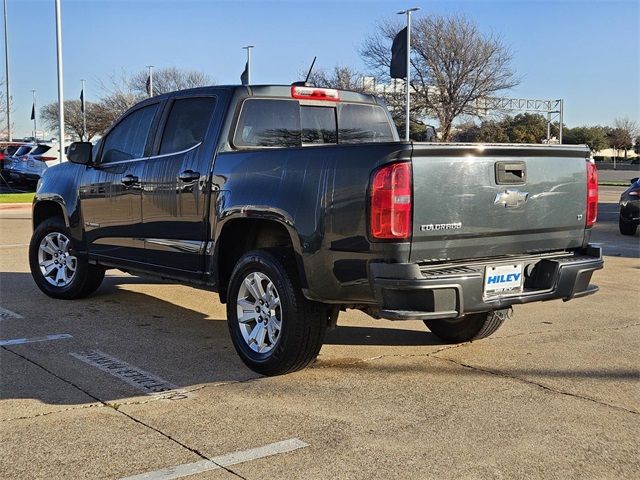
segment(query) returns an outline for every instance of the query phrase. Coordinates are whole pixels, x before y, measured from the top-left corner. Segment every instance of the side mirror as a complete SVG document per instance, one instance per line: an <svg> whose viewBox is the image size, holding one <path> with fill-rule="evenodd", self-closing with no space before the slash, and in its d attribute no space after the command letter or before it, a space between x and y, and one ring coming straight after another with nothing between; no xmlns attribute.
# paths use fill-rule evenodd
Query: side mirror
<svg viewBox="0 0 640 480"><path fill-rule="evenodd" d="M92 157L92 144L89 142L74 142L68 147L67 156L68 160L73 163L82 164L87 164L91 163Z"/></svg>
<svg viewBox="0 0 640 480"><path fill-rule="evenodd" d="M636 183L639 179L640 177L635 177L631 179L630 182L632 184Z"/></svg>

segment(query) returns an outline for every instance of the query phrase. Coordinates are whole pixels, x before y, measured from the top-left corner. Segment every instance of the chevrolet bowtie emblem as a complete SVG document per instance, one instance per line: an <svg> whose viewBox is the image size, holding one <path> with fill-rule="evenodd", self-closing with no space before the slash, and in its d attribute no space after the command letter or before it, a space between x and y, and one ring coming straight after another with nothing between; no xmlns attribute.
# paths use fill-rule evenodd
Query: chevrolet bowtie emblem
<svg viewBox="0 0 640 480"><path fill-rule="evenodd" d="M527 201L529 196L528 192L521 192L518 190L506 190L503 192L498 192L495 197L494 201L494 205L501 205L507 208L516 208L522 205Z"/></svg>

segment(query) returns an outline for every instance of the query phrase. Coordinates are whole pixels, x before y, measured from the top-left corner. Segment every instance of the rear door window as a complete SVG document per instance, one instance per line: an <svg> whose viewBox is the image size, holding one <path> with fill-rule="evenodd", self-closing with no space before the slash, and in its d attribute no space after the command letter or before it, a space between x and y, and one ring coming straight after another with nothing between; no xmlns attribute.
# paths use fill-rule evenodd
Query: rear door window
<svg viewBox="0 0 640 480"><path fill-rule="evenodd" d="M248 99L243 104L233 141L234 145L238 147L292 147L301 145L299 105L297 101L285 100L253 99Z"/></svg>
<svg viewBox="0 0 640 480"><path fill-rule="evenodd" d="M383 108L377 105L353 104L343 104L339 106L338 115L338 125L339 127L338 138L339 143L345 144L379 142L389 142L395 140L388 118Z"/></svg>
<svg viewBox="0 0 640 480"><path fill-rule="evenodd" d="M300 109L302 144L333 144L337 143L336 109L332 107L301 106Z"/></svg>
<svg viewBox="0 0 640 480"><path fill-rule="evenodd" d="M31 155L41 155L45 153L51 149L51 146L47 145L38 145L31 153Z"/></svg>
<svg viewBox="0 0 640 480"><path fill-rule="evenodd" d="M215 104L215 99L212 97L192 97L194 98L177 99L173 104L165 126L159 153L164 154L183 151L191 148L203 141L208 127Z"/></svg>
<svg viewBox="0 0 640 480"><path fill-rule="evenodd" d="M131 113L116 125L109 133L104 141L104 144L101 163L107 163L141 158L144 157L145 148L149 135L150 128L158 108L158 104L151 104L141 108Z"/></svg>

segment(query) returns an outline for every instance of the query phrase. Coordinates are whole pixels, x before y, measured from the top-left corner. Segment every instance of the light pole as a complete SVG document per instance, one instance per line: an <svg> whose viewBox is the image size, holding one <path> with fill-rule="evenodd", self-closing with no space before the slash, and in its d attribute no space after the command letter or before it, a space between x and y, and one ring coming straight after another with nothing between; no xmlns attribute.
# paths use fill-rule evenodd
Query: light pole
<svg viewBox="0 0 640 480"><path fill-rule="evenodd" d="M250 85L251 83L251 49L255 47L254 45L248 45L241 48L246 49L247 53L247 84Z"/></svg>
<svg viewBox="0 0 640 480"><path fill-rule="evenodd" d="M7 0L4 0L4 20L5 52L5 64L6 86L6 111L7 131L8 141L12 140L11 111L10 82L9 50L8 43L8 25L7 4Z"/></svg>
<svg viewBox="0 0 640 480"><path fill-rule="evenodd" d="M59 151L60 153L59 160L61 164L65 153L64 111L63 77L62 41L61 28L61 15L60 0L55 0L56 28L57 67L58 85L58 100L59 110L58 114L59 130Z"/></svg>
<svg viewBox="0 0 640 480"><path fill-rule="evenodd" d="M405 140L409 142L410 136L410 75L411 67L410 63L411 35L411 13L420 10L418 6L402 11L396 13L401 14L406 14L407 18L407 37L406 60L406 66L407 70L406 72L405 93L406 97L405 104Z"/></svg>

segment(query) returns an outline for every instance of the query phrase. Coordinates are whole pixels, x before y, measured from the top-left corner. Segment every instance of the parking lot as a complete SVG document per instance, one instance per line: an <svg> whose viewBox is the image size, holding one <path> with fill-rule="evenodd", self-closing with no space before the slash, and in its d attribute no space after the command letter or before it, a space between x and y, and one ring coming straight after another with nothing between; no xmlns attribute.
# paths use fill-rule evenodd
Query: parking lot
<svg viewBox="0 0 640 480"><path fill-rule="evenodd" d="M605 269L596 273L593 280L602 290L596 295L565 303L558 301L516 307L512 320L488 340L451 346L440 344L421 322L392 322L372 319L359 312L341 313L337 329L328 333L318 360L305 371L266 379L248 370L238 359L228 336L224 307L211 292L110 271L98 293L82 301L54 301L39 292L28 273L27 246L31 230L28 208L6 208L0 211L0 301L0 478L122 478L147 473L143 478L179 478L191 473L195 479L322 478L639 478L638 439L640 435L640 321L639 316L640 238L620 236L617 225L617 200L623 187L600 187L600 217L591 240L606 249Z"/></svg>

